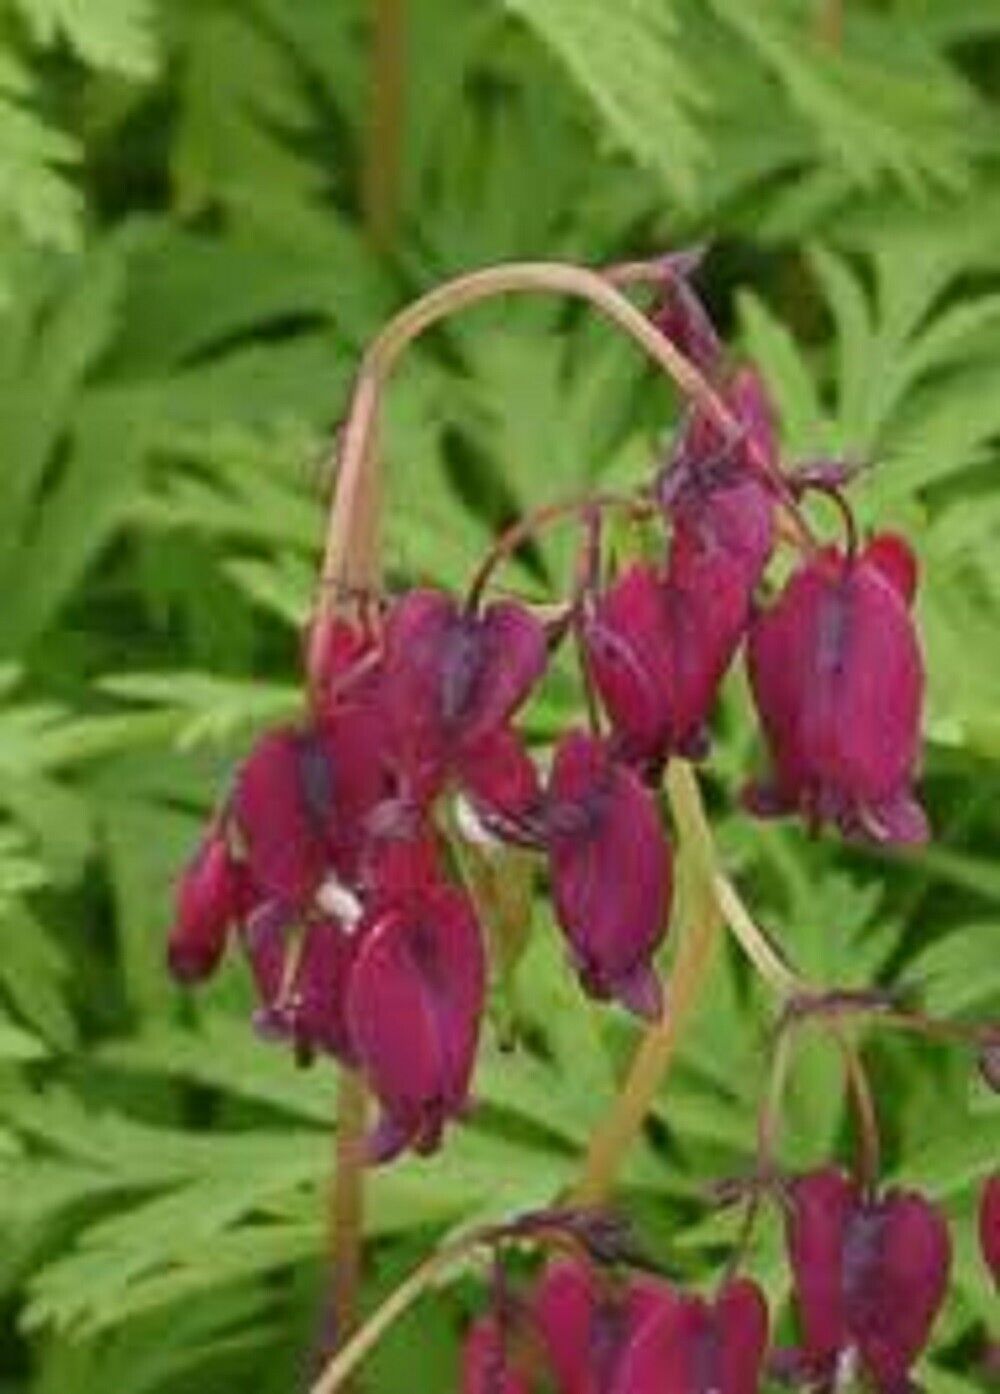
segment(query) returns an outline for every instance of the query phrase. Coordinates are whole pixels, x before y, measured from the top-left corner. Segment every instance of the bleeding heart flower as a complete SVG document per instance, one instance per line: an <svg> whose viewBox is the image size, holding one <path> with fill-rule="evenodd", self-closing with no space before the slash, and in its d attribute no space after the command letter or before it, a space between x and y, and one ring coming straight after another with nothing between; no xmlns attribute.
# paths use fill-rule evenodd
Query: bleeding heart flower
<svg viewBox="0 0 1000 1394"><path fill-rule="evenodd" d="M243 930L243 940L261 1003L255 1022L263 1034L292 1042L301 1061L307 1064L317 1052L331 1055L345 1063L354 1063L354 1052L346 1026L345 1007L349 977L363 938L363 928L327 917L311 920L290 934L280 909L275 902L250 918Z"/></svg>
<svg viewBox="0 0 1000 1394"><path fill-rule="evenodd" d="M767 815L799 809L813 825L832 819L849 835L864 834L879 841L917 843L928 837L926 819L912 793L911 783L918 760L924 675L920 651L908 604L914 585L913 555L901 540L882 536L853 558L831 548L806 561L791 579L775 604L755 617L749 634L749 671L754 697L774 763L773 784L751 787L747 801L754 812Z"/></svg>
<svg viewBox="0 0 1000 1394"><path fill-rule="evenodd" d="M662 572L649 564L633 564L599 597L582 620L582 636L591 675L628 759L652 760L660 759L672 745L673 644Z"/></svg>
<svg viewBox="0 0 1000 1394"><path fill-rule="evenodd" d="M671 1302L662 1304L657 1313L639 1328L619 1363L610 1394L757 1394L768 1337L768 1315L765 1299L756 1284L743 1278L727 1282L713 1303L692 1295L679 1295Z"/></svg>
<svg viewBox="0 0 1000 1394"><path fill-rule="evenodd" d="M306 911L329 870L346 880L353 878L365 839L365 820L386 792L385 777L379 761L378 726L372 712L355 708L332 716L320 726L279 728L263 735L238 773L230 812L243 847L250 876L263 897L279 900L290 910Z"/></svg>
<svg viewBox="0 0 1000 1394"><path fill-rule="evenodd" d="M653 797L629 768L614 760L601 739L573 731L561 739L554 758L545 817L555 913L568 939L575 966L587 991L598 997L614 997L643 1016L655 1017L662 1011L662 991L651 960L666 931L672 890L672 857Z"/></svg>
<svg viewBox="0 0 1000 1394"><path fill-rule="evenodd" d="M987 1178L982 1190L979 1213L979 1232L983 1256L996 1284L1000 1288L1000 1171Z"/></svg>
<svg viewBox="0 0 1000 1394"><path fill-rule="evenodd" d="M583 621L582 631L591 673L614 728L624 759L655 765L673 751L692 758L704 753L706 726L722 680L744 634L749 619L750 597L739 566L724 554L712 553L686 536L677 535L666 574L647 564L632 564L598 601Z"/></svg>
<svg viewBox="0 0 1000 1394"><path fill-rule="evenodd" d="M438 885L410 898L397 909L385 909L365 931L347 990L346 1015L352 1047L383 1107L383 1118L371 1142L373 1160L388 1160L409 1144L423 1154L437 1149L445 1120L464 1110L484 1002L486 971L485 956L475 915L465 895L450 886Z"/></svg>
<svg viewBox="0 0 1000 1394"><path fill-rule="evenodd" d="M370 698L376 678L378 658L378 644L370 625L335 615L322 616L307 633L307 651L311 650L311 668L313 676L313 702L322 722L349 706Z"/></svg>
<svg viewBox="0 0 1000 1394"><path fill-rule="evenodd" d="M534 1295L532 1310L537 1329L541 1334L558 1394L608 1394L619 1389L618 1373L630 1350L650 1323L657 1321L664 1310L670 1310L675 1300L672 1287L663 1280L647 1277L634 1278L626 1285L613 1287L585 1262L565 1260L551 1264L543 1274Z"/></svg>
<svg viewBox="0 0 1000 1394"><path fill-rule="evenodd" d="M217 966L224 952L230 928L240 918L246 897L246 882L242 868L233 859L222 832L212 831L205 839L182 875L177 892L175 922L168 940L168 960L171 971L178 980L187 983L200 981L210 976Z"/></svg>
<svg viewBox="0 0 1000 1394"><path fill-rule="evenodd" d="M416 590L403 597L390 612L386 626L380 693L389 755L411 799L421 805L433 797L456 762L479 742L506 725L544 669L548 652L544 628L525 608L511 601L492 602L480 614L463 609L453 598L432 590Z"/></svg>
<svg viewBox="0 0 1000 1394"><path fill-rule="evenodd" d="M857 1367L880 1394L907 1394L909 1368L927 1343L932 1323L945 1295L950 1265L950 1239L941 1213L917 1192L891 1190L878 1197L864 1197L854 1182L832 1167L806 1176L793 1183L787 1237L804 1342L788 1365L800 1379L825 1389Z"/></svg>

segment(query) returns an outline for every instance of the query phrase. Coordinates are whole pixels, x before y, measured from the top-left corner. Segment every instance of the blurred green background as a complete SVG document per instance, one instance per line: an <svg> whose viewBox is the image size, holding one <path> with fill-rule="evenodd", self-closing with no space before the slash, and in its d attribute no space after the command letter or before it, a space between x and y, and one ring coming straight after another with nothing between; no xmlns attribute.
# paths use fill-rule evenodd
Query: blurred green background
<svg viewBox="0 0 1000 1394"><path fill-rule="evenodd" d="M173 877L227 773L258 725L297 709L298 655L322 537L328 449L361 348L391 312L442 277L501 258L566 257L597 263L703 241L710 249L700 282L724 332L759 363L782 409L783 442L791 459L839 451L872 463L855 491L861 518L906 529L921 555L930 691L925 791L938 836L926 854L899 860L744 819L733 796L759 756L740 674L727 687L706 782L724 852L759 916L812 973L832 983L902 985L935 1012L971 1018L1000 1012L1000 12L993 0L16 0L1 0L0 42L0 1389L27 1394L301 1389L324 1308L323 1195L332 1152L333 1070L302 1071L249 1032L247 975L236 961L193 1003L170 984L162 964ZM645 474L678 408L632 348L578 305L522 300L470 313L413 349L392 388L385 448L391 475L390 580L459 583L496 528L527 504ZM635 1033L621 1016L583 1003L539 908L518 1007L529 1045L506 1058L488 1038L474 1087L483 1107L432 1162L408 1161L373 1178L369 1304L453 1224L547 1203L569 1180ZM725 1258L737 1221L706 1210L701 1187L746 1165L767 1054L767 997L725 954L622 1196L648 1245L669 1271L703 1281ZM1000 1323L973 1243L974 1186L1000 1154L1000 1110L956 1051L879 1037L866 1043L882 1111L888 1174L931 1188L955 1219L956 1284L923 1377L934 1394L984 1388L976 1363L987 1322ZM457 1333L483 1291L471 1272L424 1303L372 1360L365 1388L379 1394L453 1387ZM783 1157L792 1166L850 1154L837 1057L817 1039L797 1059ZM518 560L510 583L535 592L558 580L565 553L555 544ZM779 1305L785 1296L777 1225L760 1228L752 1264ZM539 740L572 711L558 679L535 714Z"/></svg>

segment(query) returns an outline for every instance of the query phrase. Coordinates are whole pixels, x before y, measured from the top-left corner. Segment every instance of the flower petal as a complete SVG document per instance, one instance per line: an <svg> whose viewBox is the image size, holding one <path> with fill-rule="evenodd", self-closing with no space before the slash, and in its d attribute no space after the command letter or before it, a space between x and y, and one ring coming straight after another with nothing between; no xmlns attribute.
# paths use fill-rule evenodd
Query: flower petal
<svg viewBox="0 0 1000 1394"><path fill-rule="evenodd" d="M484 1001L485 959L478 927L466 897L449 886L436 886L400 908L388 911L367 931L349 980L346 1009L350 1040L385 1111L402 1135L420 1149L433 1150L444 1119L460 1112L465 1103Z"/></svg>
<svg viewBox="0 0 1000 1394"><path fill-rule="evenodd" d="M653 798L629 769L613 760L602 741L578 731L565 736L557 748L550 781L547 823L554 906L586 988L596 996L634 997L636 975L649 964L666 931L672 884L671 852Z"/></svg>

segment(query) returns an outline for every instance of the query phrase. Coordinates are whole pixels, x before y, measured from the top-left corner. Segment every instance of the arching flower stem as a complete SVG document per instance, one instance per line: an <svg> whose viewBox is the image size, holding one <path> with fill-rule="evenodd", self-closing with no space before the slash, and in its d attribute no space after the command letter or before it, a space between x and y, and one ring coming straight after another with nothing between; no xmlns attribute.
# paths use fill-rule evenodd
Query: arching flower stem
<svg viewBox="0 0 1000 1394"><path fill-rule="evenodd" d="M705 376L609 279L597 271L560 262L524 262L503 264L460 276L434 289L404 309L373 340L362 361L343 430L338 439L337 479L321 573L315 624L310 646L310 673L316 674L323 645L323 627L339 582L350 579L357 585L359 578L350 576L376 549L379 514L379 467L374 445L381 394L396 361L410 343L435 324L464 308L505 294L550 292L583 298L631 338L671 378L686 398L703 411L728 438L738 436L741 428ZM812 549L815 541L785 483L776 479L800 545ZM761 468L771 474L767 460L760 459Z"/></svg>

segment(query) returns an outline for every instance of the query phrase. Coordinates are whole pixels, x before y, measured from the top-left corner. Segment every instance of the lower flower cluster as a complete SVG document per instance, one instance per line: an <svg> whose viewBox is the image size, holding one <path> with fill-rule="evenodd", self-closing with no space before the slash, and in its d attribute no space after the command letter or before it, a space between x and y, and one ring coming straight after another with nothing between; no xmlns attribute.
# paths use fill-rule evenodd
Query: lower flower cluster
<svg viewBox="0 0 1000 1394"><path fill-rule="evenodd" d="M782 1183L776 1198L783 1211L793 1299L802 1336L799 1346L781 1349L771 1339L768 1306L762 1289L748 1277L729 1275L710 1298L693 1294L657 1275L621 1271L586 1254L550 1261L527 1296L514 1295L501 1284L488 1313L476 1320L467 1333L462 1357L461 1394L677 1394L757 1394L765 1377L826 1394L862 1388L877 1394L917 1394L912 1370L925 1348L948 1287L952 1246L942 1211L919 1192L898 1189L870 1193L844 1173L831 1166ZM1000 1173L987 1182L981 1196L983 1258L1000 1286Z"/></svg>

